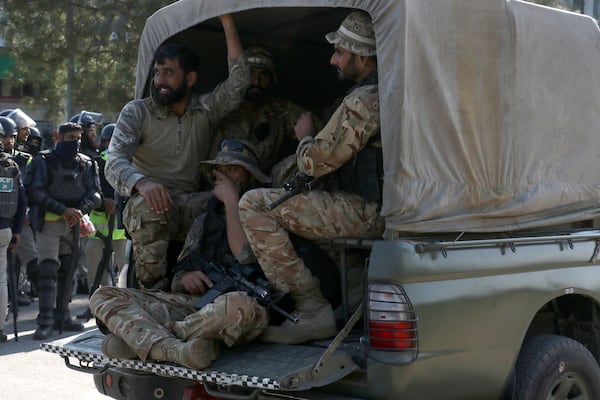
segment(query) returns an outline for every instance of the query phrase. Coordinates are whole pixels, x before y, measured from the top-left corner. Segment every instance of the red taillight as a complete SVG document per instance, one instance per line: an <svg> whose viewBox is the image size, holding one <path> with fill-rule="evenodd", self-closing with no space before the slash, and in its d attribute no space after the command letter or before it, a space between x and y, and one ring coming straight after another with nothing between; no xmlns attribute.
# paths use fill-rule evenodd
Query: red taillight
<svg viewBox="0 0 600 400"><path fill-rule="evenodd" d="M221 398L213 396L208 394L204 386L197 382L194 386L187 387L184 391L183 400L221 400Z"/></svg>
<svg viewBox="0 0 600 400"><path fill-rule="evenodd" d="M111 388L113 383L113 381L112 374L111 376L108 372L104 377L105 386L108 388Z"/></svg>
<svg viewBox="0 0 600 400"><path fill-rule="evenodd" d="M416 332L414 322L402 322L398 321L392 322L384 321L369 321L370 343L372 348L387 349L413 349L416 344Z"/></svg>
<svg viewBox="0 0 600 400"><path fill-rule="evenodd" d="M403 361L413 361L418 353L418 342L417 319L407 294L401 286L390 284L371 283L368 288L367 319L368 338L371 352L369 357L378 358L377 351L384 352L390 354L394 352L402 357Z"/></svg>

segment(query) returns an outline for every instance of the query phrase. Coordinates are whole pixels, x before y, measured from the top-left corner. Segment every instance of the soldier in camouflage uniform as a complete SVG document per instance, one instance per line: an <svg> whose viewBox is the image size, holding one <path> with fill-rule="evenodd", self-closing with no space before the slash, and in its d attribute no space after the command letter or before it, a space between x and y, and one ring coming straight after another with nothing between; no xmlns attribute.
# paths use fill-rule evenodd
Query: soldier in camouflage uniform
<svg viewBox="0 0 600 400"><path fill-rule="evenodd" d="M244 292L235 291L221 294L212 302L197 310L193 307L200 302L202 296L213 284L202 269L203 265L190 255L194 253L215 264L224 264L225 260L234 257L240 264L250 264L256 262L240 224L238 213L238 201L243 192L254 185L255 181L266 183L270 180L260 171L258 161L250 145L236 140L226 140L223 144L215 160L204 162L214 166L215 185L209 211L196 219L186 239L186 245L180 257L181 261L175 268L176 272L172 285L172 293L157 291L103 287L97 290L90 299L90 306L99 321L112 333L105 337L102 348L104 353L114 358L134 358L168 361L199 369L208 366L218 355L218 340L229 346L249 341L257 337L266 326L268 317L266 310Z"/></svg>
<svg viewBox="0 0 600 400"><path fill-rule="evenodd" d="M151 87L152 97L130 102L123 109L116 124L110 145L105 169L107 180L121 196L130 197L123 213L123 222L132 240L135 260L135 271L141 285L148 288L168 288L167 251L170 241L183 241L192 221L205 210L210 193L200 174L200 161L208 158L212 134L218 122L227 114L237 107L250 79L249 67L245 59L233 19L230 15L220 16L225 33L230 64L229 78L221 84L211 93L201 96L191 91L198 77L198 58L184 46L172 44L163 45L155 52L154 75Z"/></svg>
<svg viewBox="0 0 600 400"><path fill-rule="evenodd" d="M326 39L335 46L330 63L337 68L340 79L349 79L355 83L323 129L315 135L311 130L308 115L303 115L295 127L297 137L300 142L296 152L297 164L301 173L314 177L332 174L337 185L336 191L315 191L299 194L270 211L265 208L285 193L284 189L260 189L247 192L240 201L240 218L252 249L266 276L278 290L292 296L300 322L296 325L287 320L280 326L269 326L261 336L261 340L279 343L296 343L329 337L336 333L336 323L332 308L321 292L318 281L296 253L290 241L288 231L309 239L327 239L343 237L361 237L376 238L382 236L384 225L379 210L381 199L382 165L379 131L379 107L375 37L370 17L362 12L353 12L343 22L337 31L327 34Z"/></svg>
<svg viewBox="0 0 600 400"><path fill-rule="evenodd" d="M212 154L216 153L218 145L222 139L229 138L241 139L247 141L253 145L262 161L262 171L269 174L273 166L287 156L293 154L298 144L294 132L294 125L306 110L290 101L273 96L271 92L276 80L274 63L271 53L262 47L255 46L247 49L246 54L248 62L251 68L251 82L239 107L225 117L219 125L212 147Z"/></svg>

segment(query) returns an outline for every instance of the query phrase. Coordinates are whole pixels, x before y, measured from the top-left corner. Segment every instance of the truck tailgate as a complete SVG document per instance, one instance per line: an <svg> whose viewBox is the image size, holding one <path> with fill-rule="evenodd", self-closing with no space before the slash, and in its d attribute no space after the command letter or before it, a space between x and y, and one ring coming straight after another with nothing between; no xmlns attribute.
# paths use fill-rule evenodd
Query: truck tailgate
<svg viewBox="0 0 600 400"><path fill-rule="evenodd" d="M321 342L309 345L281 345L256 342L232 348L222 347L220 357L205 370L195 370L183 366L167 363L143 362L139 360L123 360L106 357L101 350L103 335L98 329L77 336L42 344L40 349L62 356L69 367L91 373L100 373L110 367L127 368L168 377L176 377L223 386L237 386L260 389L283 390L304 390L329 384L338 380L354 371L358 368L351 358L352 346L345 344L328 356L319 368L315 367L327 348L328 342ZM71 359L77 359L77 365L71 364Z"/></svg>

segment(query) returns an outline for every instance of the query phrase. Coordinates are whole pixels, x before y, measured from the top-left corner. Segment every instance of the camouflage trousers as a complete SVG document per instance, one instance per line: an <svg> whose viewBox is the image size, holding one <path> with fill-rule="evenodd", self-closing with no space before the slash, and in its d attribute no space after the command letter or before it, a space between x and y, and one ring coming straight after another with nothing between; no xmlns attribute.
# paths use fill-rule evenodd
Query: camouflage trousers
<svg viewBox="0 0 600 400"><path fill-rule="evenodd" d="M206 211L208 199L212 196L211 192L186 193L169 190L172 202L167 213L159 214L149 208L141 194L135 194L128 201L123 213L123 222L132 240L135 268L137 278L143 287L149 288L164 289L168 288L165 277L167 273L167 249L171 241L184 241L191 224L197 216Z"/></svg>
<svg viewBox="0 0 600 400"><path fill-rule="evenodd" d="M95 291L90 300L90 310L111 332L125 341L141 360L146 360L152 346L159 341L166 338L178 338L184 341L196 338L221 341L229 347L254 340L264 329L269 321L267 311L244 292L230 292L219 296L211 303L198 310L193 307L201 297L154 290L102 287Z"/></svg>
<svg viewBox="0 0 600 400"><path fill-rule="evenodd" d="M366 202L361 196L340 192L331 192L315 191L299 194L289 199L271 211L266 210L266 206L278 199L287 192L283 189L258 189L247 192L240 201L239 208L242 225L252 249L267 278L279 290L286 293L298 291L310 284L314 279L302 260L297 254L288 236L288 231L311 240L358 237L369 238L380 238L384 229L384 219L378 215L378 204Z"/></svg>

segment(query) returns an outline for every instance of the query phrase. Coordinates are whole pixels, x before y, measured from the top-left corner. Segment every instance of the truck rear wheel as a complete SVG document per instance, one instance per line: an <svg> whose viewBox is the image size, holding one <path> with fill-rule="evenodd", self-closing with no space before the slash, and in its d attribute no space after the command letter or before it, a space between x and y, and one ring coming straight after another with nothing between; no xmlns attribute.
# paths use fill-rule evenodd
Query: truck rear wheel
<svg viewBox="0 0 600 400"><path fill-rule="evenodd" d="M551 335L540 335L527 340L523 345L515 367L515 385L513 394L515 400L591 400L600 399L600 368L596 360L586 347L574 340L566 337Z"/></svg>

